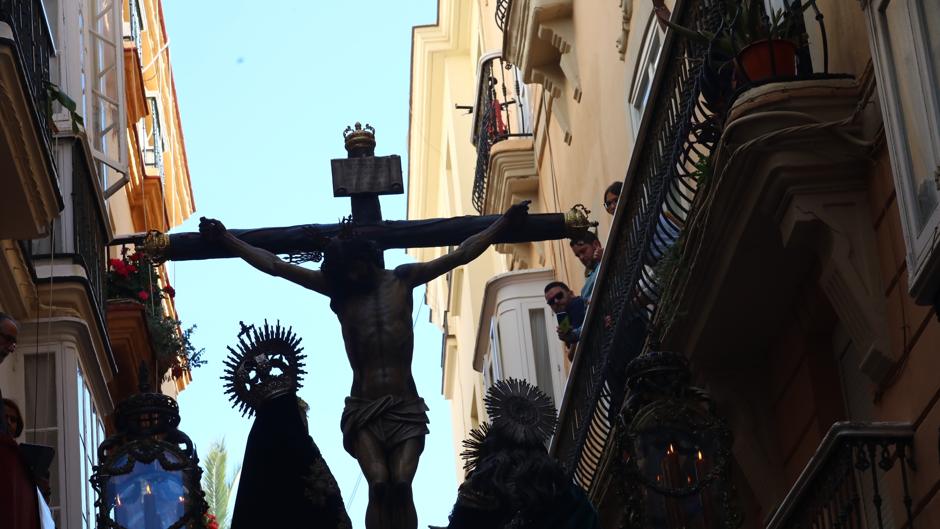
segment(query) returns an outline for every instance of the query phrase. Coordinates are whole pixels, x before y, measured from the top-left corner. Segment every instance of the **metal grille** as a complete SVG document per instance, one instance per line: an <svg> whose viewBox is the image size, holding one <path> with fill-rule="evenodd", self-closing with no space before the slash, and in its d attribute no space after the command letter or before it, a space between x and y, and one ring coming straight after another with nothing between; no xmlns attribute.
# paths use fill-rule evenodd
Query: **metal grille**
<svg viewBox="0 0 940 529"><path fill-rule="evenodd" d="M25 79L25 84L34 104L34 113L42 140L45 144L46 152L50 152L52 135L48 120L49 97L46 84L50 81L49 61L54 49L51 32L40 0L0 0L0 21L10 25L16 42L16 51L19 57Z"/></svg>
<svg viewBox="0 0 940 529"><path fill-rule="evenodd" d="M477 162L472 194L472 204L478 212L483 213L487 189L487 181L491 147L496 143L511 137L532 136L524 120L520 125L520 132L513 132L512 121L514 117L510 112L510 106L518 106L520 89L518 79L513 68L499 57L494 57L482 63L479 78L479 84L476 103L474 107L475 116L473 136L472 140L477 149Z"/></svg>
<svg viewBox="0 0 940 529"><path fill-rule="evenodd" d="M611 418L617 411L623 395L623 381L617 378L623 366L640 352L648 325L652 320L661 289L654 268L675 243L687 217L698 187L697 166L711 150L720 134L719 121L705 106L700 96L704 46L691 42L670 31L665 42L647 110L638 135L643 141L637 142L607 249L608 255L593 295L591 316L579 347L577 363L567 391L553 448L554 453L582 487L589 489L609 438L612 425ZM714 31L720 22L714 0L680 0L676 6L676 19L684 26ZM609 315L616 322L613 328L606 328L603 316ZM624 347L614 350L614 343Z"/></svg>
<svg viewBox="0 0 940 529"><path fill-rule="evenodd" d="M498 0L496 4L495 13L495 21L497 26L501 31L505 31L505 27L512 7L512 0Z"/></svg>
<svg viewBox="0 0 940 529"><path fill-rule="evenodd" d="M104 314L104 285L106 234L100 204L100 200L92 178L87 169L87 164L83 161L85 157L81 144L76 141L73 148L73 171L72 189L75 251L82 261L94 299L94 303L102 315Z"/></svg>
<svg viewBox="0 0 940 529"><path fill-rule="evenodd" d="M767 529L837 528L851 529L860 528L882 529L900 527L914 529L908 472L915 469L912 461L914 430L911 425L892 423L855 423L841 422L833 425L806 467L767 525ZM902 498L902 512L893 513L883 496L889 486L892 495L900 491Z"/></svg>

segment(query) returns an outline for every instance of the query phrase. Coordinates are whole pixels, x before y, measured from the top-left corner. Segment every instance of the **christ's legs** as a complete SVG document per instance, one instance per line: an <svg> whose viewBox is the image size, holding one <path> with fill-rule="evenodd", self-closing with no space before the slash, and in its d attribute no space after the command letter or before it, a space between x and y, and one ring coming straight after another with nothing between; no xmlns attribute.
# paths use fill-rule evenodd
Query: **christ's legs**
<svg viewBox="0 0 940 529"><path fill-rule="evenodd" d="M366 529L393 529L392 520L389 516L389 508L392 504L389 492L389 471L384 450L380 442L367 430L358 431L355 447L355 455L369 486L369 500L366 515Z"/></svg>
<svg viewBox="0 0 940 529"><path fill-rule="evenodd" d="M390 466L389 470L391 487L391 504L397 506L394 511L395 528L403 529L416 529L418 522L413 499L412 488L412 482L416 472L420 456L424 448L424 437L420 436L403 442L392 449L389 459Z"/></svg>

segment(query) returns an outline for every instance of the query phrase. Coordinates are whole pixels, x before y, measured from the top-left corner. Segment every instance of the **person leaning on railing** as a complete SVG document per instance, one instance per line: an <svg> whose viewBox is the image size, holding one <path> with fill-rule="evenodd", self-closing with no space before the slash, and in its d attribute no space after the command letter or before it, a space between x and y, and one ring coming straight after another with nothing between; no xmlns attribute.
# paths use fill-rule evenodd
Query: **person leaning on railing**
<svg viewBox="0 0 940 529"><path fill-rule="evenodd" d="M570 239L569 244L574 254L585 267L585 283L580 292L582 298L588 303L590 302L599 267L603 256L604 249L597 237L593 232L585 231Z"/></svg>
<svg viewBox="0 0 940 529"><path fill-rule="evenodd" d="M565 343L569 362L572 358L575 346L579 340L587 308L585 300L579 296L575 296L573 291L564 283L559 281L553 281L546 285L544 291L546 302L556 316L558 323L556 330L559 339Z"/></svg>

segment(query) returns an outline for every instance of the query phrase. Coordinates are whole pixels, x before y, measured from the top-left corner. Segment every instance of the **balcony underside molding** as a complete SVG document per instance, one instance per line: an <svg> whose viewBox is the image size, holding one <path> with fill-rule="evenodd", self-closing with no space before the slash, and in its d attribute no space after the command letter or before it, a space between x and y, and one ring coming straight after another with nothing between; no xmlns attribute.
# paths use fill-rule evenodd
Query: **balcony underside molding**
<svg viewBox="0 0 940 529"><path fill-rule="evenodd" d="M563 131L565 144L571 142L570 112L569 105L580 102L582 96L578 65L574 48L573 0L515 0L512 4L504 34L503 47L503 56L522 71L523 82L540 84L555 101L552 107L553 118Z"/></svg>
<svg viewBox="0 0 940 529"><path fill-rule="evenodd" d="M0 238L29 239L45 236L53 219L57 217L63 205L50 155L45 146L35 116L36 109L25 86L11 30L7 24L0 22L0 170L6 177L6 185L0 196Z"/></svg>
<svg viewBox="0 0 940 529"><path fill-rule="evenodd" d="M689 219L680 270L666 290L659 321L664 345L701 354L719 350L723 341L728 355L764 350L806 279L816 279L856 346L867 355L859 368L878 383L895 361L888 345L884 302L866 190L872 140L856 122L859 92L855 81L842 79L769 84L742 94L729 115L719 148L714 154L712 179ZM740 337L730 347L726 338L730 332ZM718 358L701 358L706 364Z"/></svg>
<svg viewBox="0 0 940 529"><path fill-rule="evenodd" d="M490 186L486 195L483 214L500 214L513 204L523 200L535 201L538 194L538 174L533 138L511 138L495 143L491 149L487 178ZM513 244L499 244L494 247L498 253L513 255L516 259L528 260L527 245Z"/></svg>

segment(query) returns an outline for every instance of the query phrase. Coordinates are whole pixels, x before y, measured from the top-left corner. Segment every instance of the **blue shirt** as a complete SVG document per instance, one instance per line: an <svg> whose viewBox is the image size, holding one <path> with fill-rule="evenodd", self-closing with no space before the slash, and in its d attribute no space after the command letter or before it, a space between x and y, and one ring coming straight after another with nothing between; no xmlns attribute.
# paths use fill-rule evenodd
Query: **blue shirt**
<svg viewBox="0 0 940 529"><path fill-rule="evenodd" d="M585 283L581 290L580 295L586 302L590 302L597 275L601 263L598 263L587 274Z"/></svg>

